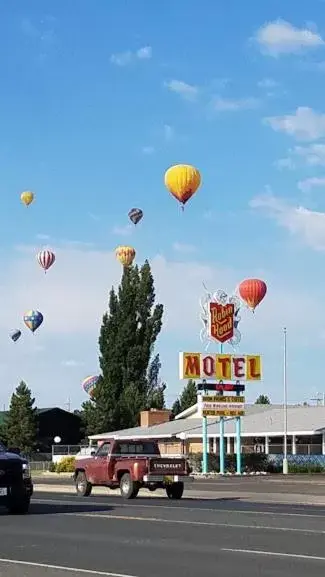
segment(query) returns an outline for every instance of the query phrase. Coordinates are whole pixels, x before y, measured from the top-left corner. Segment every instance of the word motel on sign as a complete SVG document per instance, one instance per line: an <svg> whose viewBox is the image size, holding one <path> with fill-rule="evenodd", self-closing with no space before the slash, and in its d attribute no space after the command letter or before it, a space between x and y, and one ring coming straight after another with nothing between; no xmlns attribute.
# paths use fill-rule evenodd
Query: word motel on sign
<svg viewBox="0 0 325 577"><path fill-rule="evenodd" d="M261 357L258 355L236 355L218 354L184 353L180 353L180 379L214 379L221 380L258 381L262 379L261 362Z"/></svg>

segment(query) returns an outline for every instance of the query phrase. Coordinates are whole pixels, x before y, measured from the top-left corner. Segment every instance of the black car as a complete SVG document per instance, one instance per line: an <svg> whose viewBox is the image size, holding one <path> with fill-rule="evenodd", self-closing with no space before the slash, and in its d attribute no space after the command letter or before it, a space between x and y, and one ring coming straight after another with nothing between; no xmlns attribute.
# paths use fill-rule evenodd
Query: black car
<svg viewBox="0 0 325 577"><path fill-rule="evenodd" d="M29 509L31 497L33 493L33 485L29 465L27 460L21 456L18 449L8 449L0 443L0 506L7 508L8 512L12 514L26 514Z"/></svg>

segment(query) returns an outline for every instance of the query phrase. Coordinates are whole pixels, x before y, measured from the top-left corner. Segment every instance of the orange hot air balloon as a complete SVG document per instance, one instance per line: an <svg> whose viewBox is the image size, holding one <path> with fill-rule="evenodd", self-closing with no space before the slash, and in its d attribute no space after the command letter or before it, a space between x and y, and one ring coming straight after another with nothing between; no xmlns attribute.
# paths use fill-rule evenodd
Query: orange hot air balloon
<svg viewBox="0 0 325 577"><path fill-rule="evenodd" d="M239 288L239 292L240 296L244 302L246 302L247 306L253 310L259 305L265 296L267 291L267 287L266 283L262 280L258 279L246 279L240 283Z"/></svg>
<svg viewBox="0 0 325 577"><path fill-rule="evenodd" d="M118 246L116 250L116 256L117 258L123 266L130 266L135 258L136 252L134 248L129 246Z"/></svg>
<svg viewBox="0 0 325 577"><path fill-rule="evenodd" d="M197 191L201 183L201 176L199 171L194 166L188 165L181 164L170 167L166 172L164 178L165 186L169 191L182 205L183 210L186 203Z"/></svg>

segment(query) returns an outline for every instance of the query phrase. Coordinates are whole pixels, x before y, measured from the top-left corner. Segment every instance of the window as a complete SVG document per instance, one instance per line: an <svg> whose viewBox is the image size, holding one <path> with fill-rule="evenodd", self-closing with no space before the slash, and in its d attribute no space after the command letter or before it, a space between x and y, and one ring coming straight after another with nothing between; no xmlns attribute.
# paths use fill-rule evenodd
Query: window
<svg viewBox="0 0 325 577"><path fill-rule="evenodd" d="M146 442L136 442L130 443L121 443L116 446L116 454L125 455L160 455L159 450L156 443Z"/></svg>
<svg viewBox="0 0 325 577"><path fill-rule="evenodd" d="M97 457L106 457L110 454L110 450L111 444L109 443L104 443L98 450L96 454Z"/></svg>

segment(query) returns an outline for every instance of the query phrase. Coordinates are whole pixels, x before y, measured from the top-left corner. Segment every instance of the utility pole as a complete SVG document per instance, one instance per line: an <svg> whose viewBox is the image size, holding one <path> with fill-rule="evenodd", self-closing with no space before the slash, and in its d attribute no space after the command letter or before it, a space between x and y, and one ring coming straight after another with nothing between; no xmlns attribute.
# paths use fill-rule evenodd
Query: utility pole
<svg viewBox="0 0 325 577"><path fill-rule="evenodd" d="M68 399L66 403L65 402L65 406L67 407L68 412L71 412L71 400L69 396Z"/></svg>

